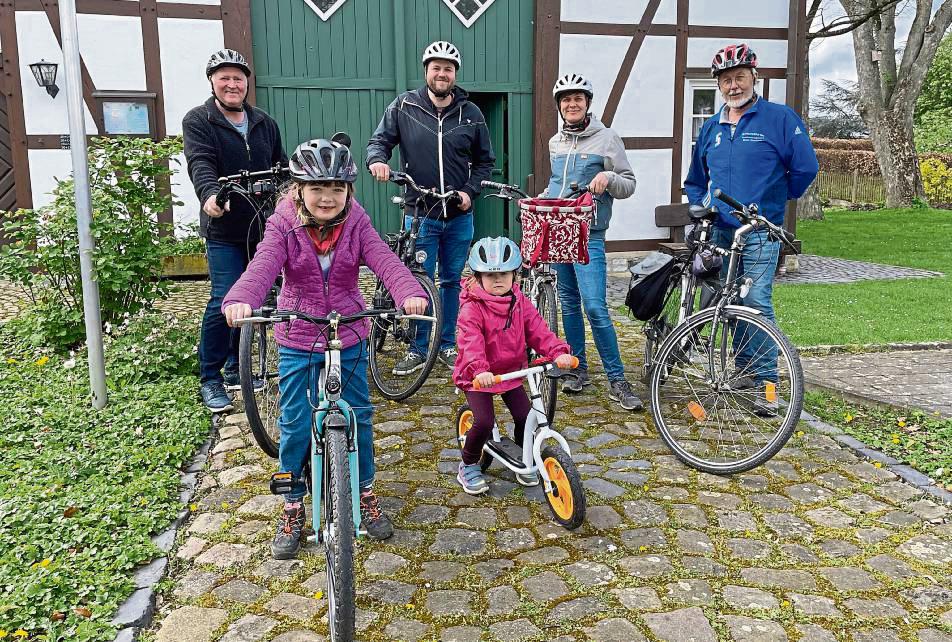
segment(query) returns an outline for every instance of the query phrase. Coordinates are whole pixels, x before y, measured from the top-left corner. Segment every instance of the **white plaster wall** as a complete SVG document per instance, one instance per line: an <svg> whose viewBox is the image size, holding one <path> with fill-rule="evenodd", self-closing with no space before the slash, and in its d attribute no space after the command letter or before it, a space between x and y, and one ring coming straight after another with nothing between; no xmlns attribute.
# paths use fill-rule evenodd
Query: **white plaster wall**
<svg viewBox="0 0 952 642"><path fill-rule="evenodd" d="M668 237L668 228L659 228L654 225L654 208L660 204L668 204L670 200L670 190L672 151L668 150L628 150L627 155L637 180L637 186L633 197L614 201L612 220L606 236L607 240L634 240L664 238Z"/></svg>
<svg viewBox="0 0 952 642"><path fill-rule="evenodd" d="M561 17L562 21L628 24L639 24L649 0L563 0L561 8ZM654 24L675 24L677 20L677 0L662 0L653 20Z"/></svg>
<svg viewBox="0 0 952 642"><path fill-rule="evenodd" d="M559 67L559 76L572 72L582 74L593 84L594 94L592 113L601 116L609 94L619 71L623 59L631 41L631 37L623 36L601 36L568 34L560 36ZM539 90L551 93L551 87Z"/></svg>
<svg viewBox="0 0 952 642"><path fill-rule="evenodd" d="M647 36L643 42L618 107L612 127L620 136L668 137L672 136L674 95L674 64L676 41L675 37L661 37Z"/></svg>
<svg viewBox="0 0 952 642"><path fill-rule="evenodd" d="M51 193L55 186L57 179L63 180L72 174L72 165L71 152L67 150L28 150L28 156L34 208L38 208L46 205L53 201Z"/></svg>
<svg viewBox="0 0 952 642"><path fill-rule="evenodd" d="M146 91L144 48L141 29L141 21L138 17L78 14L77 19L81 54L94 85L100 90Z"/></svg>
<svg viewBox="0 0 952 642"><path fill-rule="evenodd" d="M705 38L688 38L687 67L704 67L709 69L713 58L717 51L729 44L735 44L741 40L735 39ZM758 59L758 66L770 68L787 68L787 40L748 39L744 40L756 54Z"/></svg>
<svg viewBox="0 0 952 642"><path fill-rule="evenodd" d="M740 2L717 2L710 0L692 0L689 4L689 25L706 25L783 28L788 26L790 7L790 0L759 0Z"/></svg>
<svg viewBox="0 0 952 642"><path fill-rule="evenodd" d="M769 84L770 95L769 98L770 102L782 104L786 104L786 87L787 83L786 79L770 79Z"/></svg>
<svg viewBox="0 0 952 642"><path fill-rule="evenodd" d="M23 12L19 11L15 14L20 65L21 87L26 129L27 135L42 134L61 134L69 131L65 80L63 74L63 55L45 12ZM56 83L61 90L55 99L51 98L43 88L39 87L29 67L31 63L42 60L58 63ZM86 107L86 127L88 135L99 132Z"/></svg>
<svg viewBox="0 0 952 642"><path fill-rule="evenodd" d="M222 24L217 20L199 20L172 18L159 18L158 25L165 108L166 126L169 135L181 135L181 120L188 110L204 102L210 94L210 86L204 72L206 62L211 54L224 47Z"/></svg>
<svg viewBox="0 0 952 642"><path fill-rule="evenodd" d="M176 227L190 223L198 223L200 206L192 184L189 179L184 154L179 154L173 160L170 165L174 172L171 182L172 191L177 201L183 201L182 205L173 206L173 221Z"/></svg>

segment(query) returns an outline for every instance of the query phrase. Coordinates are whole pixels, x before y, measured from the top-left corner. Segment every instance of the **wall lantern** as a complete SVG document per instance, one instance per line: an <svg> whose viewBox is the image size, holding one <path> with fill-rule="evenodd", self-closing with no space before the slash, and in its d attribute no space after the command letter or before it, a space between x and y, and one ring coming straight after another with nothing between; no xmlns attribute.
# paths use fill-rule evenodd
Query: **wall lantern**
<svg viewBox="0 0 952 642"><path fill-rule="evenodd" d="M47 62L41 59L40 61L29 65L34 76L39 86L46 89L47 93L54 99L60 90L55 83L58 64L54 62Z"/></svg>

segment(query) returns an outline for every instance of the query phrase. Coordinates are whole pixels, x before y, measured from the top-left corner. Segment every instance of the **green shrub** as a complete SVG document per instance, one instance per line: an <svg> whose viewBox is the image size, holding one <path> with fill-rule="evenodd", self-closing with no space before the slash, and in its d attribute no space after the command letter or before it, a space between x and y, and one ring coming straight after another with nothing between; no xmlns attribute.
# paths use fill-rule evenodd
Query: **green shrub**
<svg viewBox="0 0 952 642"><path fill-rule="evenodd" d="M93 261L103 323L117 324L126 312L134 314L168 293L169 284L158 279L163 251L157 214L172 205L172 197L166 188L171 172L166 161L181 151L181 140L169 139L157 142L141 138L102 138L93 140L89 152L92 217L91 229L95 244ZM0 249L0 276L20 286L31 303L26 322L19 325L43 343L63 348L77 344L84 337L82 292L73 180L65 179L57 182L51 205L37 210L20 210L4 219L3 233L9 242Z"/></svg>

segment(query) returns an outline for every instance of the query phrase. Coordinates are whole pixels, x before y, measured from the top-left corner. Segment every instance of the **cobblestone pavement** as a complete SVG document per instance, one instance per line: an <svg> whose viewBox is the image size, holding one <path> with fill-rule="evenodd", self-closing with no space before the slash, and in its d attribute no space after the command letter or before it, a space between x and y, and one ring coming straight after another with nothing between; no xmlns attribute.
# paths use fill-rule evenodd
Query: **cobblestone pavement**
<svg viewBox="0 0 952 642"><path fill-rule="evenodd" d="M607 401L606 383L600 371L586 396L560 398L558 427L569 440L583 476L589 507L585 525L571 533L553 523L539 488L525 490L497 465L490 468L491 493L477 498L462 493L454 480L458 459L452 419L462 399L454 395L445 369L438 365L426 386L405 405L381 402L375 419L379 493L397 528L394 538L382 543L361 541L356 553L359 637L365 640L669 640L952 641L952 531L948 508L924 498L921 492L806 426L774 460L754 471L727 479L699 473L680 465L659 439L645 413L626 413ZM156 622L145 638L165 642L275 640L281 642L323 640L327 632L323 551L309 545L297 561L271 560L269 542L282 500L267 493L267 478L276 465L255 447L241 414L228 417L209 455L192 516L180 535ZM639 367L639 326L618 319L619 338L630 369Z"/></svg>
<svg viewBox="0 0 952 642"><path fill-rule="evenodd" d="M941 413L945 416L952 416L952 349L938 350L903 350L857 354L836 354L820 357L803 357L802 362L807 381L825 388L836 390L850 395L871 399L884 404Z"/></svg>

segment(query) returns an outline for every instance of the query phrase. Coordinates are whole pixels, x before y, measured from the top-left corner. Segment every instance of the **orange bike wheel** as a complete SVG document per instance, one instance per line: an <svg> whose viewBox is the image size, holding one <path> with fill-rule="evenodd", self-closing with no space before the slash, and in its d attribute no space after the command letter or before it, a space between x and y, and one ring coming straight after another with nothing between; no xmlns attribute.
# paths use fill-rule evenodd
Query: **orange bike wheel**
<svg viewBox="0 0 952 642"><path fill-rule="evenodd" d="M586 509L586 500L579 473L574 462L563 449L557 446L549 446L542 450L543 466L552 483L552 491L546 493L546 498L555 519L564 527L571 530L579 527L584 520Z"/></svg>

